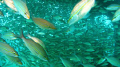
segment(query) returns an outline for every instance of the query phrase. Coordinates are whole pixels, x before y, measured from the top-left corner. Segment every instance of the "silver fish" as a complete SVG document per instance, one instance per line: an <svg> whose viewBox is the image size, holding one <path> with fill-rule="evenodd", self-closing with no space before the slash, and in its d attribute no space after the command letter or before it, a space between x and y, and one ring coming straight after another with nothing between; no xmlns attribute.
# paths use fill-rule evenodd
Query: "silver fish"
<svg viewBox="0 0 120 67"><path fill-rule="evenodd" d="M18 58L20 57L15 57L7 55L5 55L8 60L16 64L21 65L22 65L22 63L20 59Z"/></svg>
<svg viewBox="0 0 120 67"><path fill-rule="evenodd" d="M24 18L29 19L30 19L30 14L27 7L26 3L22 2L24 1L18 0L13 0L14 5L17 10Z"/></svg>
<svg viewBox="0 0 120 67"><path fill-rule="evenodd" d="M22 36L21 37L23 41L24 42L26 47L32 52L32 54L40 58L41 60L48 61L48 57L46 52L42 46L30 39L27 39L23 36L23 32L21 32Z"/></svg>
<svg viewBox="0 0 120 67"><path fill-rule="evenodd" d="M65 59L64 60L61 56L60 58L62 62L65 67L73 67L73 66L70 62Z"/></svg>
<svg viewBox="0 0 120 67"><path fill-rule="evenodd" d="M104 9L111 11L118 10L120 7L120 5L118 4L112 4L108 6Z"/></svg>
<svg viewBox="0 0 120 67"><path fill-rule="evenodd" d="M120 20L120 9L118 9L115 13L113 17L112 22L116 22Z"/></svg>
<svg viewBox="0 0 120 67"><path fill-rule="evenodd" d="M95 4L95 0L81 0L80 2L76 4L72 11L70 15L70 17L68 21L68 24L71 25L77 22L85 16L91 9L94 5Z"/></svg>
<svg viewBox="0 0 120 67"><path fill-rule="evenodd" d="M16 51L9 45L6 43L0 42L0 52L2 52L4 54L9 55L14 57L18 57L18 55Z"/></svg>

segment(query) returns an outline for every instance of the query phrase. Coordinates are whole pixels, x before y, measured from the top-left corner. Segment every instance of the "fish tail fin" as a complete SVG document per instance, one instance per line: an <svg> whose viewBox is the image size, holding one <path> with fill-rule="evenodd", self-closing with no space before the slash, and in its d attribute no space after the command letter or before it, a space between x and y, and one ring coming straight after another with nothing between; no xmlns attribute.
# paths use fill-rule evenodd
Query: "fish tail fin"
<svg viewBox="0 0 120 67"><path fill-rule="evenodd" d="M13 40L21 37L17 35L14 35L15 38Z"/></svg>
<svg viewBox="0 0 120 67"><path fill-rule="evenodd" d="M32 14L31 17L32 20L36 17ZM34 22L34 21L33 20L33 22Z"/></svg>
<svg viewBox="0 0 120 67"><path fill-rule="evenodd" d="M23 30L21 28L20 34L20 38L25 38L23 34Z"/></svg>
<svg viewBox="0 0 120 67"><path fill-rule="evenodd" d="M13 39L22 38L18 35L15 35L13 32L15 38Z"/></svg>
<svg viewBox="0 0 120 67"><path fill-rule="evenodd" d="M31 37L29 33L26 35L30 38Z"/></svg>

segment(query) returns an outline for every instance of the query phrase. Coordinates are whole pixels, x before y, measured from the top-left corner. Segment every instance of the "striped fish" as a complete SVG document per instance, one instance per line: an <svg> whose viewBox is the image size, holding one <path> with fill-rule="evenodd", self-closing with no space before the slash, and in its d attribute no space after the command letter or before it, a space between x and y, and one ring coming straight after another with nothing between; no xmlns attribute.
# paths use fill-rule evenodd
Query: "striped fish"
<svg viewBox="0 0 120 67"><path fill-rule="evenodd" d="M4 39L12 40L17 39L16 35L12 32L7 32L3 33L1 37Z"/></svg>
<svg viewBox="0 0 120 67"><path fill-rule="evenodd" d="M111 11L118 10L120 7L120 5L118 4L112 4L108 6L104 9Z"/></svg>
<svg viewBox="0 0 120 67"><path fill-rule="evenodd" d="M120 66L120 60L115 57L106 57L107 61L111 64L118 67Z"/></svg>
<svg viewBox="0 0 120 67"><path fill-rule="evenodd" d="M24 42L26 47L30 50L32 54L40 58L41 60L48 61L48 57L46 52L42 46L35 42L31 39L27 39L23 36L23 32L21 32L22 36L21 37L23 41Z"/></svg>
<svg viewBox="0 0 120 67"><path fill-rule="evenodd" d="M118 9L115 13L113 17L112 22L116 22L120 20L120 9Z"/></svg>
<svg viewBox="0 0 120 67"><path fill-rule="evenodd" d="M15 57L7 55L5 55L8 60L16 64L21 65L22 65L22 63L20 59L18 58L20 57Z"/></svg>
<svg viewBox="0 0 120 67"><path fill-rule="evenodd" d="M17 11L16 7L14 5L13 0L4 0L2 1L6 3L5 4L13 10Z"/></svg>
<svg viewBox="0 0 120 67"><path fill-rule="evenodd" d="M26 3L22 2L24 1L18 0L13 0L14 5L17 10L24 18L29 19L30 19L30 16Z"/></svg>
<svg viewBox="0 0 120 67"><path fill-rule="evenodd" d="M16 51L9 45L6 43L0 42L0 52L7 55L15 57L18 57L18 55Z"/></svg>
<svg viewBox="0 0 120 67"><path fill-rule="evenodd" d="M95 1L96 0L81 0L80 2L76 4L72 11L70 15L70 17L68 21L68 24L71 25L77 22L85 16L91 9L94 5Z"/></svg>
<svg viewBox="0 0 120 67"><path fill-rule="evenodd" d="M33 37L28 34L27 36L32 39L32 40L40 45L46 50L45 45L41 40L35 37Z"/></svg>
<svg viewBox="0 0 120 67"><path fill-rule="evenodd" d="M56 28L53 24L46 20L41 18L33 18L34 23L39 27L43 29L51 30L55 30Z"/></svg>

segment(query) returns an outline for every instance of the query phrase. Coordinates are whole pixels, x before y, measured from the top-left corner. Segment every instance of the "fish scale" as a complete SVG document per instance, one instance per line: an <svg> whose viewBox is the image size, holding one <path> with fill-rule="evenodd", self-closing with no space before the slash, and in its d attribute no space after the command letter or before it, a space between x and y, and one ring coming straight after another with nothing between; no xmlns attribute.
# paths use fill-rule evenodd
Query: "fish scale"
<svg viewBox="0 0 120 67"><path fill-rule="evenodd" d="M73 9L70 15L70 18L68 20L68 24L71 25L77 22L85 16L91 9L94 5L95 0L83 0L79 2Z"/></svg>
<svg viewBox="0 0 120 67"><path fill-rule="evenodd" d="M17 52L9 45L5 43L0 42L0 49L1 47L0 52L3 52L1 53L5 54L16 57L18 56Z"/></svg>
<svg viewBox="0 0 120 67"><path fill-rule="evenodd" d="M78 9L80 10L77 10L73 15L72 12L73 14L73 10L71 13L72 15L71 18L69 20L73 18L72 17L76 14L81 13L79 12L86 4L90 1L86 2L81 8ZM68 22L69 22L70 21L68 21Z"/></svg>
<svg viewBox="0 0 120 67"><path fill-rule="evenodd" d="M14 4L14 5L17 10L24 18L29 19L30 19L30 15L28 9L26 5L23 1L19 0L13 0Z"/></svg>
<svg viewBox="0 0 120 67"><path fill-rule="evenodd" d="M30 39L26 39L23 35L23 33L21 33L22 35L22 37L21 37L26 46L32 53L33 54L35 55L41 59L45 61L49 60L48 59L46 52L42 46Z"/></svg>

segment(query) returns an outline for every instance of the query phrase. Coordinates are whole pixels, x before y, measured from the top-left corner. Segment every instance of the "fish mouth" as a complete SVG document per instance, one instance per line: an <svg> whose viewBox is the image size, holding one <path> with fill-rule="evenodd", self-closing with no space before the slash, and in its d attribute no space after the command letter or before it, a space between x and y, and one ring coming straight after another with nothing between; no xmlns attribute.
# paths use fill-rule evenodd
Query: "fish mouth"
<svg viewBox="0 0 120 67"><path fill-rule="evenodd" d="M26 19L30 19L30 15L26 15Z"/></svg>
<svg viewBox="0 0 120 67"><path fill-rule="evenodd" d="M14 57L18 57L18 54L15 54Z"/></svg>

